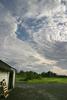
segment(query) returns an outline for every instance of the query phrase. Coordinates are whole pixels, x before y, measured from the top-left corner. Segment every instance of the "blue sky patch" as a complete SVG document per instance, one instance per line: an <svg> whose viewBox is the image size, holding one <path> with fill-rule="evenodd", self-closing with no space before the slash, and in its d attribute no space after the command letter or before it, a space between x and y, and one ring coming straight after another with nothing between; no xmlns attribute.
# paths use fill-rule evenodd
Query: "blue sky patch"
<svg viewBox="0 0 67 100"><path fill-rule="evenodd" d="M33 30L33 32L35 32L39 31L39 28L40 30L43 26L44 24L45 26L48 25L48 18L47 17L43 17L39 19L33 18L29 18L24 21L26 25L27 27L28 25L28 28Z"/></svg>
<svg viewBox="0 0 67 100"><path fill-rule="evenodd" d="M23 25L18 25L18 28L16 32L18 38L22 40L24 40L24 41L29 39L29 35L26 29L24 28L26 27L20 27Z"/></svg>

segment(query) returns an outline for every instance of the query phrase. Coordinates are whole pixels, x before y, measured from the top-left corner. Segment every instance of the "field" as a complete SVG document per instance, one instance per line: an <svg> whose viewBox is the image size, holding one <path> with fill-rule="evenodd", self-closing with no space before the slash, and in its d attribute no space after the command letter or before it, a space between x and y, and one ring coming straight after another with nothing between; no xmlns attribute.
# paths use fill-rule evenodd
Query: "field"
<svg viewBox="0 0 67 100"><path fill-rule="evenodd" d="M18 80L20 79L17 80L15 89L11 92L10 93L9 97L5 100L67 100L67 78L45 78L40 80L36 79L38 80L28 80L27 82L21 81ZM0 100L4 100L2 97Z"/></svg>
<svg viewBox="0 0 67 100"><path fill-rule="evenodd" d="M58 83L62 84L60 83L67 84L67 77L61 78L63 77L47 77L38 79L34 79L25 81L23 81L22 75L21 77L17 77L16 79L16 83L17 82L23 83L21 82L26 83L36 84L40 83L38 84L43 83L41 84L50 83Z"/></svg>
<svg viewBox="0 0 67 100"><path fill-rule="evenodd" d="M38 84L39 83L45 84L46 83L61 83L59 84L64 83L62 84L67 83L67 78L43 78L41 79L36 79L26 81L29 83L35 84L34 83Z"/></svg>

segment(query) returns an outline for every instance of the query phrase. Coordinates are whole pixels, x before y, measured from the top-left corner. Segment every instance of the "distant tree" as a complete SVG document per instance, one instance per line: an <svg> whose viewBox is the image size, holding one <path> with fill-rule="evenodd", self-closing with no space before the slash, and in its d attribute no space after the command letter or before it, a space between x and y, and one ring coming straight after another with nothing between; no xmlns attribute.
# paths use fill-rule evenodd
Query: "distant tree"
<svg viewBox="0 0 67 100"><path fill-rule="evenodd" d="M56 74L50 71L49 71L46 73L48 77L55 77L56 75Z"/></svg>
<svg viewBox="0 0 67 100"><path fill-rule="evenodd" d="M56 73L54 73L50 71L46 72L47 73L43 72L41 73L41 77L56 77Z"/></svg>
<svg viewBox="0 0 67 100"><path fill-rule="evenodd" d="M24 80L26 81L29 80L36 79L40 78L39 74L38 74L35 72L31 71L27 71L26 73L25 71L26 76Z"/></svg>
<svg viewBox="0 0 67 100"><path fill-rule="evenodd" d="M43 71L41 74L41 77L45 77L46 75L45 71L44 73Z"/></svg>

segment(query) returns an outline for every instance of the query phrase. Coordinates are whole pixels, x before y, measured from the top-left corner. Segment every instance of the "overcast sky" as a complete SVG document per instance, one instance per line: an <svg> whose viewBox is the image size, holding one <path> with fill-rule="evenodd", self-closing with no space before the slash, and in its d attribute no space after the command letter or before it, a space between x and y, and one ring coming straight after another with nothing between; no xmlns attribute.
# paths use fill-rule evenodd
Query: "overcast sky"
<svg viewBox="0 0 67 100"><path fill-rule="evenodd" d="M52 71L57 73L58 74L63 74L67 75L67 1L65 0L0 0L0 59L6 62L15 68L20 71L21 70L28 71L30 70L38 72L42 72L51 70Z"/></svg>

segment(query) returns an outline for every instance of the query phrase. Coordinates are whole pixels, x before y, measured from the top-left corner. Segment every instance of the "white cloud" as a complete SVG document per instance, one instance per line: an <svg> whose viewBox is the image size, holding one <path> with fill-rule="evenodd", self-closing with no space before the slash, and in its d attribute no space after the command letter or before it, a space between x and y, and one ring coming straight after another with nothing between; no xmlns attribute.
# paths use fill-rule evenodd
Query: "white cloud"
<svg viewBox="0 0 67 100"><path fill-rule="evenodd" d="M28 10L29 8L27 15L28 16L42 16L47 15L47 16L51 15L52 11L58 7L60 3L60 0L55 1L57 0L52 1L54 0L40 0L42 1L36 0L29 0L28 3L29 6Z"/></svg>
<svg viewBox="0 0 67 100"><path fill-rule="evenodd" d="M51 71L58 74L59 75L67 75L67 70L65 69L59 68L61 67L54 66L52 70Z"/></svg>
<svg viewBox="0 0 67 100"><path fill-rule="evenodd" d="M21 66L26 66L30 64L33 65L32 68L33 70L35 64L36 65L37 64L42 65L40 64L48 65L52 65L56 63L55 61L49 60L41 56L39 55L41 54L39 54L30 47L29 44L26 43L16 38L9 36L6 40L4 44L5 45L3 49L4 50L0 52L1 54L0 53L1 58L9 63L12 62L13 59L13 63L15 60L15 63L19 70L19 65L21 70L23 67Z"/></svg>

